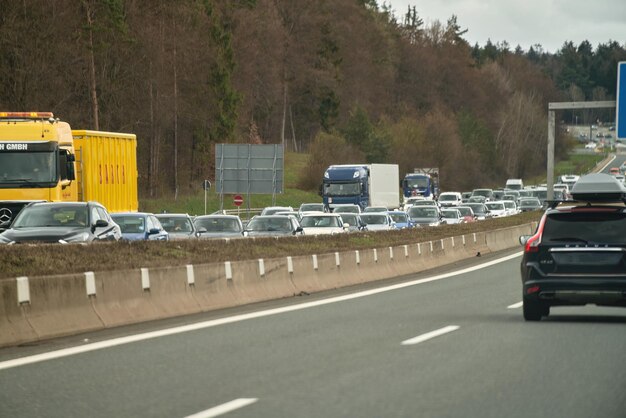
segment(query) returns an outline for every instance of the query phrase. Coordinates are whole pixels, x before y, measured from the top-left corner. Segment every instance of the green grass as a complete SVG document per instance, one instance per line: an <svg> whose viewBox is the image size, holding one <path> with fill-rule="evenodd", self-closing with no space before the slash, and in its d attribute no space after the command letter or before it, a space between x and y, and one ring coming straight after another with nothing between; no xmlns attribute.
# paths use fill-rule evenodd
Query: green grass
<svg viewBox="0 0 626 418"><path fill-rule="evenodd" d="M284 182L284 194L276 194L274 203L271 195L250 195L249 198L243 193L244 203L240 208L243 216L247 207L254 208L261 208L274 205L279 206L292 206L295 210L304 202L321 202L321 198L315 191L304 191L296 188L301 174L306 170L308 154L287 153L285 159ZM205 213L205 198L204 191L200 191L191 195L179 196L176 200L171 196L155 199L140 199L138 210L155 213L161 213L165 211L171 213L187 213L191 215L201 215ZM206 213L211 213L220 210L219 196L213 188L207 194L207 208ZM234 195L226 194L223 200L223 209L237 209L233 202Z"/></svg>
<svg viewBox="0 0 626 418"><path fill-rule="evenodd" d="M595 154L569 154L567 159L559 161L555 164L555 179L559 176L567 174L575 174L577 175L590 172L599 162L606 158L606 154L602 153L597 153ZM544 174L541 176L537 176L529 179L524 183L531 184L539 184L546 183L547 180Z"/></svg>
<svg viewBox="0 0 626 418"><path fill-rule="evenodd" d="M535 211L512 216L459 225L444 225L440 227L370 233L341 234L332 236L309 236L278 238L233 239L227 242L223 240L206 240L155 242L126 242L56 245L49 244L0 246L0 279L24 276L30 277L60 274L136 269L146 267L182 266L188 264L205 264L213 262L230 261L330 253L337 251L359 250L411 244L503 228L540 221L541 211Z"/></svg>

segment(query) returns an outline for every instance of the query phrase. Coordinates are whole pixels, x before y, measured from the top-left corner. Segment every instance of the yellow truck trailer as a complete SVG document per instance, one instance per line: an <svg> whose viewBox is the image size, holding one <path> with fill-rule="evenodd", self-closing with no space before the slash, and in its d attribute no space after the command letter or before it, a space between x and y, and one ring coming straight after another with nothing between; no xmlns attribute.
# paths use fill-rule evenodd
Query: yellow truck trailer
<svg viewBox="0 0 626 418"><path fill-rule="evenodd" d="M0 112L0 228L6 228L18 212L27 204L34 201L96 201L102 204L111 212L138 211L137 187L136 136L131 134L82 130L71 130L70 125L57 119L49 112Z"/></svg>

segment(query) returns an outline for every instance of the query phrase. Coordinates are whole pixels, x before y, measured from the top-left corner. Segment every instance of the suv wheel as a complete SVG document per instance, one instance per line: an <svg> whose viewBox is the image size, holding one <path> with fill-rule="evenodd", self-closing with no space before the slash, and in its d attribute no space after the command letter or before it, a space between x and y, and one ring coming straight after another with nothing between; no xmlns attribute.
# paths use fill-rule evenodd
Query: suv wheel
<svg viewBox="0 0 626 418"><path fill-rule="evenodd" d="M550 307L541 303L541 302L527 298L523 298L523 316L526 321L540 321L543 316L548 316L550 311Z"/></svg>

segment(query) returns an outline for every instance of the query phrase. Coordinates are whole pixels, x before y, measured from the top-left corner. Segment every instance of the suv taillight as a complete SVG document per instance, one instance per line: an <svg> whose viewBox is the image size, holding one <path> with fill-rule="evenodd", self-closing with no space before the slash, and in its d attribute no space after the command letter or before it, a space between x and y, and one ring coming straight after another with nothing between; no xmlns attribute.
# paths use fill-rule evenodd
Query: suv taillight
<svg viewBox="0 0 626 418"><path fill-rule="evenodd" d="M538 248L541 241L543 231L546 219L546 214L544 213L535 234L527 240L525 247L525 252L527 253L538 252L539 248Z"/></svg>

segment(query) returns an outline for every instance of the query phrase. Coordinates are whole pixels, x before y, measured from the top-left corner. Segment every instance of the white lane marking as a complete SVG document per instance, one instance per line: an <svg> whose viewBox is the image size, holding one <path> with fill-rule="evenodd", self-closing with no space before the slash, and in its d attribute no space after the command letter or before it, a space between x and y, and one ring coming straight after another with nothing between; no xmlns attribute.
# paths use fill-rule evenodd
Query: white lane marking
<svg viewBox="0 0 626 418"><path fill-rule="evenodd" d="M290 312L311 308L364 297L440 280L472 272L522 256L522 252L513 254L481 264L456 271L416 280L383 287L330 298L277 308L206 321L155 331L132 335L83 345L0 362L0 370L7 369L44 361L117 346L150 339L203 329L253 319Z"/></svg>
<svg viewBox="0 0 626 418"><path fill-rule="evenodd" d="M613 155L613 158L604 165L599 171L601 173L616 159L616 155Z"/></svg>
<svg viewBox="0 0 626 418"><path fill-rule="evenodd" d="M523 301L516 303L508 306L507 309L515 309L519 308L523 306Z"/></svg>
<svg viewBox="0 0 626 418"><path fill-rule="evenodd" d="M258 398L240 398L234 400L212 408L197 413L184 418L210 418L219 416L233 411L244 407L254 403L258 401Z"/></svg>
<svg viewBox="0 0 626 418"><path fill-rule="evenodd" d="M458 330L460 327L455 325L451 325L428 333L423 334L413 338L406 340L401 343L403 345L414 345L448 333Z"/></svg>

